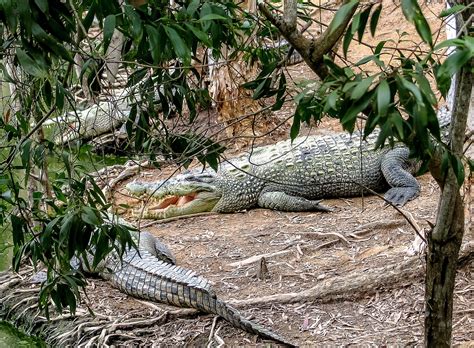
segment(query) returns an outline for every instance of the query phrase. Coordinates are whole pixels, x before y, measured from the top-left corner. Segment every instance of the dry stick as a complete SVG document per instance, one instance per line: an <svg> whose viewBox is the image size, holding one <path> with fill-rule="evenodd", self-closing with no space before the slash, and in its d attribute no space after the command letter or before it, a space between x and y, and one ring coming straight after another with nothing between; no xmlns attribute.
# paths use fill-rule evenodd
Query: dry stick
<svg viewBox="0 0 474 348"><path fill-rule="evenodd" d="M423 261L418 257L410 257L401 262L397 261L385 266L372 269L366 273L358 271L354 271L344 276L336 276L323 280L315 286L309 289L299 292L272 295L242 300L232 300L226 301L230 304L242 307L244 306L267 305L278 303L289 303L315 301L320 301L327 302L337 299L346 299L353 298L380 288L389 287L396 283L404 283L418 277L423 273L424 265ZM460 257L474 258L474 243L472 242Z"/></svg>
<svg viewBox="0 0 474 348"><path fill-rule="evenodd" d="M109 199L112 192L112 191L118 183L134 175L143 168L145 168L149 166L149 161L145 161L145 162L140 163L137 165L129 167L125 167L125 169L116 177L112 179L108 182L103 190L104 195Z"/></svg>
<svg viewBox="0 0 474 348"><path fill-rule="evenodd" d="M267 259L280 256L286 255L295 251L292 249L284 249L276 252L256 255L243 260L234 262L227 265L229 267L239 267L251 264L259 261L263 257ZM374 222L363 225L359 227L360 231L352 233L350 236L356 238L366 234L369 228L382 226L386 227L400 224L404 222L404 220L392 220L385 222ZM336 235L339 239L334 239L319 245L315 247L309 246L302 246L301 249L311 249L314 251L337 243L342 240L348 243L347 239L337 233L331 233L309 232L302 232L298 234L310 234L314 235L316 234L324 236L325 235Z"/></svg>
<svg viewBox="0 0 474 348"><path fill-rule="evenodd" d="M218 334L220 330L222 327L221 325L216 331L214 335L214 336L216 340L217 342L218 340L218 348L225 346L225 342L224 341Z"/></svg>
<svg viewBox="0 0 474 348"><path fill-rule="evenodd" d="M210 332L208 339L208 342L207 346L208 348L212 347L212 338L214 334L215 327L217 323L219 316L215 316L213 320L213 321Z"/></svg>
<svg viewBox="0 0 474 348"><path fill-rule="evenodd" d="M310 232L300 232L299 234L313 235L318 236L325 237L330 236L334 236L338 238L342 241L347 245L350 245L350 243L347 238L345 238L342 234L335 232L328 232L326 233L317 231L314 231Z"/></svg>

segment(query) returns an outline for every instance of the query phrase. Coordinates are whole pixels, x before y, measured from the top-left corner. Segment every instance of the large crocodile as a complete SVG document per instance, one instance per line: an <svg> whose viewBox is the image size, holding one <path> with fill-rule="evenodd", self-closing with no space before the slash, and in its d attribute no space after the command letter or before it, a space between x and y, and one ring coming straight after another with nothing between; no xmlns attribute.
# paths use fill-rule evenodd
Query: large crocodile
<svg viewBox="0 0 474 348"><path fill-rule="evenodd" d="M159 182L131 182L125 186L132 194L151 196L159 202L143 210L145 218L161 219L204 212L234 212L258 206L283 211L328 211L328 208L319 203L322 198L349 197L388 190L384 195L387 201L400 206L415 198L420 193L420 186L414 176L420 166L419 162L409 157L409 149L399 143L392 147L374 148L380 131L376 130L364 140L361 133L302 137L255 149L235 159L222 161L217 172L212 170L199 168ZM450 122L450 113L445 109L441 109L438 116L441 126L446 129Z"/></svg>
<svg viewBox="0 0 474 348"><path fill-rule="evenodd" d="M108 100L104 100L90 106L82 110L72 111L57 119L48 120L44 125L48 126L52 124L58 124L60 132L53 141L57 144L63 144L78 139L87 140L105 133L110 132L122 125L128 118L131 107L127 100L127 96L122 89L116 96L109 96Z"/></svg>
<svg viewBox="0 0 474 348"><path fill-rule="evenodd" d="M87 258L88 262L80 262L82 269L90 273L95 273L109 281L123 292L135 297L182 307L194 308L204 312L218 315L236 327L265 338L270 339L288 346L295 346L283 338L267 329L245 318L236 310L217 297L208 280L198 275L193 271L175 265L175 259L167 247L149 232L144 231L140 233L132 232L132 236L139 248L127 250L124 254L121 262L116 252L110 253L104 261L100 262L93 270L91 265L93 258L92 254Z"/></svg>

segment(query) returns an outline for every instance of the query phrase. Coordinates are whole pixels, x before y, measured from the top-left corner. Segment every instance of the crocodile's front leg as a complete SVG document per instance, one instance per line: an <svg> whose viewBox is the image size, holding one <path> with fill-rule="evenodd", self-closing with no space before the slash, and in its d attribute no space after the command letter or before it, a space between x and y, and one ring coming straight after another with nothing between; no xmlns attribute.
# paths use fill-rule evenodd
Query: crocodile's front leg
<svg viewBox="0 0 474 348"><path fill-rule="evenodd" d="M398 206L402 206L419 195L420 191L420 185L412 174L416 172L417 166L414 161L409 159L409 152L408 148L395 148L387 153L383 158L381 164L381 170L387 182L391 187L385 194L385 199Z"/></svg>
<svg viewBox="0 0 474 348"><path fill-rule="evenodd" d="M269 191L261 193L258 199L258 206L265 208L282 211L294 212L309 211L319 211L328 212L332 210L330 208L320 204L321 200L309 200L303 197L289 195L283 192L279 191Z"/></svg>

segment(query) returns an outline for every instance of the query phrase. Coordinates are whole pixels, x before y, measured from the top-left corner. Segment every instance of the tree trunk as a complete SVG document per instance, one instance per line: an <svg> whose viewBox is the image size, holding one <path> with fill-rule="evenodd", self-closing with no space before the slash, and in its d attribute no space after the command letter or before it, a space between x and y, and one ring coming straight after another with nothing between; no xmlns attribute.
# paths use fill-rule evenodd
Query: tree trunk
<svg viewBox="0 0 474 348"><path fill-rule="evenodd" d="M442 189L442 193L439 204L436 224L431 234L428 235L428 243L427 264L425 286L425 347L449 347L451 343L453 303L453 293L455 282L457 260L464 232L464 203L459 190L456 176L451 168L445 176L441 174L439 158L436 166L430 168L433 175ZM457 83L453 110L453 118L451 132L451 153L462 158L464 138L473 82L473 76L472 69L474 65L472 59L460 72L456 79Z"/></svg>

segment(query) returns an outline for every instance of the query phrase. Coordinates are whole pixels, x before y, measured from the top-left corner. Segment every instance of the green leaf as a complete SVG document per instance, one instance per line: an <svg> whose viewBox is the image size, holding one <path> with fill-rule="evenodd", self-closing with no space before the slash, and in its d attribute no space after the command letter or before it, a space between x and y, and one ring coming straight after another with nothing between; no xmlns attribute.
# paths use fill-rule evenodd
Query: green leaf
<svg viewBox="0 0 474 348"><path fill-rule="evenodd" d="M442 10L439 16L440 17L446 17L463 10L467 7L466 6L461 4L457 4L452 7L448 9Z"/></svg>
<svg viewBox="0 0 474 348"><path fill-rule="evenodd" d="M12 214L10 217L11 224L12 228L12 234L14 246L17 247L21 246L24 242L24 229L26 226L26 221Z"/></svg>
<svg viewBox="0 0 474 348"><path fill-rule="evenodd" d="M35 0L35 3L41 11L45 14L47 13L49 8L48 5L48 1L46 0Z"/></svg>
<svg viewBox="0 0 474 348"><path fill-rule="evenodd" d="M74 222L76 221L76 215L70 214L72 215L65 216L65 217L62 221L59 233L59 241L62 245L66 240L68 240L72 230L74 226Z"/></svg>
<svg viewBox="0 0 474 348"><path fill-rule="evenodd" d="M206 16L212 13L212 9L210 3L206 1L207 2L204 2L201 8L200 15L201 18ZM203 21L205 22L201 22L202 27L204 31L208 31L212 24L212 22L208 21Z"/></svg>
<svg viewBox="0 0 474 348"><path fill-rule="evenodd" d="M163 43L160 39L159 31L154 27L150 25L145 25L145 29L148 37L149 48L153 61L155 64L159 64L161 60L161 53L163 49L162 44L163 46ZM143 74L139 74L144 76L148 71L147 69L143 69ZM131 79L129 79L130 83Z"/></svg>
<svg viewBox="0 0 474 348"><path fill-rule="evenodd" d="M341 123L344 129L351 133L354 131L355 123L358 114L367 108L371 100L373 92L368 92L363 95L358 101L351 105L351 107L346 109L344 114L341 117Z"/></svg>
<svg viewBox="0 0 474 348"><path fill-rule="evenodd" d="M125 13L127 17L130 21L131 22L130 27L130 32L135 43L140 43L141 40L143 35L143 23L138 13L130 6L124 6Z"/></svg>
<svg viewBox="0 0 474 348"><path fill-rule="evenodd" d="M450 156L450 160L452 168L457 180L458 186L462 186L464 182L465 176L464 167L462 163L462 162L458 156L451 154Z"/></svg>
<svg viewBox="0 0 474 348"><path fill-rule="evenodd" d="M98 216L96 211L91 208L87 206L83 206L82 209L81 217L83 221L91 225L98 226L101 224L101 220Z"/></svg>
<svg viewBox="0 0 474 348"><path fill-rule="evenodd" d="M454 46L461 47L465 46L465 40L457 38L453 39L450 39L442 41L442 42L435 46L433 50L438 50L442 48Z"/></svg>
<svg viewBox="0 0 474 348"><path fill-rule="evenodd" d="M431 105L435 105L437 102L436 97L434 93L428 80L423 73L419 73L415 75L415 79L416 79L421 91L426 98L427 98Z"/></svg>
<svg viewBox="0 0 474 348"><path fill-rule="evenodd" d="M457 73L472 57L472 53L468 48L464 48L453 53L445 60L436 72L436 79L438 86L438 88L444 97L446 97L448 91L451 83L451 77Z"/></svg>
<svg viewBox="0 0 474 348"><path fill-rule="evenodd" d="M348 49L355 33L353 29L352 31L352 25L351 28L348 30L346 32L343 39L343 53L345 58L347 58L347 55Z"/></svg>
<svg viewBox="0 0 474 348"><path fill-rule="evenodd" d="M21 149L21 155L22 165L24 168L28 167L30 163L31 147L32 143L33 143L31 138L29 138L24 141L22 146Z"/></svg>
<svg viewBox="0 0 474 348"><path fill-rule="evenodd" d="M116 19L115 15L111 14L106 17L104 21L103 36L104 50L104 54L106 53L111 41L116 25Z"/></svg>
<svg viewBox="0 0 474 348"><path fill-rule="evenodd" d="M415 26L419 34L425 43L426 42L431 47L433 47L433 41L431 29L427 21L424 16L420 18L418 18L415 22Z"/></svg>
<svg viewBox="0 0 474 348"><path fill-rule="evenodd" d="M144 80L144 78L148 72L148 69L146 68L140 68L136 70L129 76L126 86L128 88L132 86L134 86Z"/></svg>
<svg viewBox="0 0 474 348"><path fill-rule="evenodd" d="M89 8L86 15L82 21L82 23L86 32L89 30L93 22L94 18L96 15L97 7L97 3L95 2L93 2Z"/></svg>
<svg viewBox="0 0 474 348"><path fill-rule="evenodd" d="M431 47L433 47L433 41L430 27L419 6L417 0L401 0L402 9L403 13L407 20L415 25L415 27L420 36L423 40L425 42Z"/></svg>
<svg viewBox="0 0 474 348"><path fill-rule="evenodd" d="M205 45L207 46L211 46L212 45L209 35L198 29L194 26L188 23L185 23L185 25L196 37L199 40Z"/></svg>
<svg viewBox="0 0 474 348"><path fill-rule="evenodd" d="M52 88L51 83L47 80L46 80L43 87L42 93L43 99L45 103L48 107L51 107L52 101Z"/></svg>
<svg viewBox="0 0 474 348"><path fill-rule="evenodd" d="M294 116L292 125L290 131L290 136L292 142L298 135L299 134L301 121L299 113L297 111Z"/></svg>
<svg viewBox="0 0 474 348"><path fill-rule="evenodd" d="M47 75L47 71L45 70L40 66L23 50L17 47L16 51L16 55L20 64L25 72L35 77L42 78L46 77Z"/></svg>
<svg viewBox="0 0 474 348"><path fill-rule="evenodd" d="M382 9L382 3L380 3L380 4L375 10L372 15L370 22L370 28L371 34L374 38L376 30L376 29L380 16Z"/></svg>
<svg viewBox="0 0 474 348"><path fill-rule="evenodd" d="M380 116L385 116L390 105L391 99L391 94L389 85L386 80L382 80L378 86L376 90L377 98L377 109Z"/></svg>
<svg viewBox="0 0 474 348"><path fill-rule="evenodd" d="M357 30L358 35L358 39L359 43L362 41L363 35L365 31L368 20L373 4L370 4L360 15L360 21Z"/></svg>
<svg viewBox="0 0 474 348"><path fill-rule="evenodd" d="M200 22L216 20L225 20L229 19L225 17L214 13L210 13L203 16L199 19Z"/></svg>
<svg viewBox="0 0 474 348"><path fill-rule="evenodd" d="M371 76L365 79L364 79L357 84L356 87L352 90L351 99L356 100L361 98L366 92L371 85L373 80L375 76Z"/></svg>
<svg viewBox="0 0 474 348"><path fill-rule="evenodd" d="M424 105L424 101L421 93L417 86L411 82L400 76L397 76L397 80L408 90L412 93L415 98L416 98L418 105L422 106Z"/></svg>
<svg viewBox="0 0 474 348"><path fill-rule="evenodd" d="M279 81L278 92L277 94L275 103L272 107L272 111L275 111L280 110L283 105L285 101L285 97L284 95L286 91L287 86L285 74L286 73L282 72L279 77Z"/></svg>
<svg viewBox="0 0 474 348"><path fill-rule="evenodd" d="M173 46L175 52L178 57L180 57L185 65L190 65L191 55L189 48L181 37L176 30L168 26L164 26L164 29Z"/></svg>
<svg viewBox="0 0 474 348"><path fill-rule="evenodd" d="M404 121L401 115L398 111L392 111L390 114L390 121L397 131L398 137L400 140L404 140Z"/></svg>
<svg viewBox="0 0 474 348"><path fill-rule="evenodd" d="M55 55L64 59L69 62L73 63L74 61L71 54L69 50L68 50L51 35L44 30L41 26L34 22L31 27L32 33L36 40L43 45L47 46Z"/></svg>
<svg viewBox="0 0 474 348"><path fill-rule="evenodd" d="M200 1L198 0L192 0L189 4L186 10L186 12L189 16L193 16L197 10L200 4Z"/></svg>
<svg viewBox="0 0 474 348"><path fill-rule="evenodd" d="M65 90L62 84L58 81L57 80L56 87L56 95L55 104L59 111L62 111L64 106L64 99L66 91Z"/></svg>
<svg viewBox="0 0 474 348"><path fill-rule="evenodd" d="M374 51L374 54L377 56L379 56L384 46L387 42L389 40L383 40L379 42L376 47Z"/></svg>
<svg viewBox="0 0 474 348"><path fill-rule="evenodd" d="M351 0L351 1L344 5L339 8L329 26L328 29L329 34L331 34L341 26L342 24L353 11L358 6L359 2L358 0Z"/></svg>
<svg viewBox="0 0 474 348"><path fill-rule="evenodd" d="M77 286L74 282L70 281L68 285L63 287L63 291L64 291L63 295L65 298L67 304L68 304L71 314L74 315L76 310L76 298L74 294L70 289L77 288Z"/></svg>
<svg viewBox="0 0 474 348"><path fill-rule="evenodd" d="M375 58L374 54L369 56L364 57L358 61L355 65L355 66L359 66L367 63Z"/></svg>

